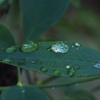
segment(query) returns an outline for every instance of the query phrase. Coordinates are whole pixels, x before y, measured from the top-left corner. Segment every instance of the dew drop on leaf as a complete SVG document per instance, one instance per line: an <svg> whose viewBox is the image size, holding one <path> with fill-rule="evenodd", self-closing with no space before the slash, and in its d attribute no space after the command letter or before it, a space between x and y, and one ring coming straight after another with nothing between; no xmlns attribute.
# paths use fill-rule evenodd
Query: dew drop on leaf
<svg viewBox="0 0 100 100"><path fill-rule="evenodd" d="M43 72L47 72L48 70L48 68L46 67L42 67L39 69Z"/></svg>
<svg viewBox="0 0 100 100"><path fill-rule="evenodd" d="M24 90L20 91L23 93L26 91Z"/></svg>
<svg viewBox="0 0 100 100"><path fill-rule="evenodd" d="M93 66L96 68L100 68L100 61L99 61Z"/></svg>
<svg viewBox="0 0 100 100"><path fill-rule="evenodd" d="M54 44L53 44L51 48L52 51L56 53L67 53L69 50L69 46L66 44L62 42L58 42Z"/></svg>
<svg viewBox="0 0 100 100"><path fill-rule="evenodd" d="M81 45L78 43L74 43L75 48L76 47L80 47Z"/></svg>
<svg viewBox="0 0 100 100"><path fill-rule="evenodd" d="M1 62L4 63L11 63L13 61L9 58L4 58L4 60L3 58Z"/></svg>
<svg viewBox="0 0 100 100"><path fill-rule="evenodd" d="M26 43L21 45L20 50L21 48L21 51L25 52L29 52L36 51L38 47L37 44L36 45L33 41L30 41L26 42Z"/></svg>
<svg viewBox="0 0 100 100"><path fill-rule="evenodd" d="M60 75L60 71L58 70L54 70L53 73L55 75Z"/></svg>
<svg viewBox="0 0 100 100"><path fill-rule="evenodd" d="M65 68L67 68L67 69L71 67L70 65L66 65Z"/></svg>
<svg viewBox="0 0 100 100"><path fill-rule="evenodd" d="M5 52L10 53L11 52L15 52L17 50L16 47L12 46L13 47L9 47L5 49Z"/></svg>
<svg viewBox="0 0 100 100"><path fill-rule="evenodd" d="M69 68L67 71L67 73L69 77L73 77L75 74L75 69L73 68Z"/></svg>
<svg viewBox="0 0 100 100"><path fill-rule="evenodd" d="M33 64L36 62L33 60L30 62Z"/></svg>
<svg viewBox="0 0 100 100"><path fill-rule="evenodd" d="M52 67L54 67L54 65L52 64L49 65Z"/></svg>

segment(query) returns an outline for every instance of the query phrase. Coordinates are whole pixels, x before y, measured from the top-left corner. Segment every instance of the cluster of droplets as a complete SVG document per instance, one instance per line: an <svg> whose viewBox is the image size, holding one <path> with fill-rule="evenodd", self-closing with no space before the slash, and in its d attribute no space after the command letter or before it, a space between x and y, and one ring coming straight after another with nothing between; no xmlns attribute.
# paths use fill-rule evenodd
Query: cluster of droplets
<svg viewBox="0 0 100 100"><path fill-rule="evenodd" d="M63 42L58 42L52 45L50 50L51 50L56 53L67 53L69 50L69 46Z"/></svg>

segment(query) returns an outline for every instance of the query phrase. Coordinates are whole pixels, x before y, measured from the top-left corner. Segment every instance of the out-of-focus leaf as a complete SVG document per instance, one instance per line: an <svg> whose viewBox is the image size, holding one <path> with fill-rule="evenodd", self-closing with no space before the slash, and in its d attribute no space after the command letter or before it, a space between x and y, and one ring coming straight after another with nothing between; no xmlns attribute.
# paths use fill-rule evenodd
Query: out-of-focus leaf
<svg viewBox="0 0 100 100"><path fill-rule="evenodd" d="M2 48L10 46L15 45L15 42L13 37L9 30L4 26L5 25L0 24L0 47Z"/></svg>
<svg viewBox="0 0 100 100"><path fill-rule="evenodd" d="M61 17L65 11L69 4L69 1L71 0L20 0L20 5L23 21L24 28L24 32L25 38L24 36L25 41L27 39L32 39L32 40L37 36L42 33L46 30L51 26L57 22Z"/></svg>
<svg viewBox="0 0 100 100"><path fill-rule="evenodd" d="M94 96L90 93L86 91L82 90L77 90L79 91L71 92L72 93L68 95L70 96L66 96L65 100L96 100ZM66 99L69 97L71 99Z"/></svg>
<svg viewBox="0 0 100 100"><path fill-rule="evenodd" d="M0 57L1 61L3 60L3 63L5 59L3 58L8 58L8 60L10 61L6 62L12 65L21 66L19 67L27 69L31 70L35 70L39 72L41 72L47 74L62 76L66 77L73 76L83 76L96 75L100 74L100 70L99 66L100 60L100 53L96 51L86 47L82 46L77 47L72 44L74 43L62 42L66 45L68 45L69 49L70 50L66 53L55 53L54 51L50 51L52 45L60 42L54 41L56 42L41 42L36 45L38 45L38 49L32 52L24 52L22 51L20 46L18 47L16 52L8 53L4 52L4 50L3 48L0 52L0 55L3 54ZM59 48L59 47L60 46L56 47ZM61 41L60 43L62 43ZM56 48L55 49L56 51Z"/></svg>
<svg viewBox="0 0 100 100"><path fill-rule="evenodd" d="M44 92L35 87L31 86L14 86L12 87L7 89L2 92L1 96L1 100L48 100L48 98Z"/></svg>

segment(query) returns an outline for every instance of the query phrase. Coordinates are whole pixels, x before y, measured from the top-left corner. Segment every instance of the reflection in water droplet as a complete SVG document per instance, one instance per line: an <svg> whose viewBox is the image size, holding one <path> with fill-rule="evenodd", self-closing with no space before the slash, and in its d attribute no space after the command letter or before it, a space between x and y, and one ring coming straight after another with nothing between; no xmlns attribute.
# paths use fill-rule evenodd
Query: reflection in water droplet
<svg viewBox="0 0 100 100"><path fill-rule="evenodd" d="M67 68L67 69L71 67L70 65L66 65L65 68Z"/></svg>
<svg viewBox="0 0 100 100"><path fill-rule="evenodd" d="M10 53L11 52L15 52L17 50L16 47L12 46L13 47L9 47L5 49L5 52Z"/></svg>
<svg viewBox="0 0 100 100"><path fill-rule="evenodd" d="M94 66L94 67L99 68L100 68L100 61L98 61Z"/></svg>
<svg viewBox="0 0 100 100"><path fill-rule="evenodd" d="M69 50L69 46L66 44L62 42L58 42L54 44L53 44L51 48L51 50L55 52L56 53L67 53Z"/></svg>
<svg viewBox="0 0 100 100"><path fill-rule="evenodd" d="M36 62L34 60L30 62L33 64Z"/></svg>
<svg viewBox="0 0 100 100"><path fill-rule="evenodd" d="M48 70L48 68L46 67L42 67L39 69L43 72L47 72Z"/></svg>
<svg viewBox="0 0 100 100"><path fill-rule="evenodd" d="M25 52L29 52L36 51L38 47L37 44L36 45L33 41L29 41L27 42L20 47L21 51Z"/></svg>
<svg viewBox="0 0 100 100"><path fill-rule="evenodd" d="M55 75L60 75L60 71L58 70L54 70L53 73Z"/></svg>
<svg viewBox="0 0 100 100"><path fill-rule="evenodd" d="M23 93L26 91L24 90L20 91Z"/></svg>
<svg viewBox="0 0 100 100"><path fill-rule="evenodd" d="M80 47L81 45L78 43L74 43L75 48L76 47Z"/></svg>
<svg viewBox="0 0 100 100"><path fill-rule="evenodd" d="M1 62L4 63L11 63L13 61L9 58L4 58L4 60L3 58Z"/></svg>
<svg viewBox="0 0 100 100"><path fill-rule="evenodd" d="M69 77L73 77L75 74L75 69L73 68L69 68L67 71L67 73Z"/></svg>

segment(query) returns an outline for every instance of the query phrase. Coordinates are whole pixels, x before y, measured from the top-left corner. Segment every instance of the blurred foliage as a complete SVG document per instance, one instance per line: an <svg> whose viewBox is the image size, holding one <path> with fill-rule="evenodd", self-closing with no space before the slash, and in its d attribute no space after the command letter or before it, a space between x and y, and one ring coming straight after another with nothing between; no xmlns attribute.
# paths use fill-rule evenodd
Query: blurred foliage
<svg viewBox="0 0 100 100"><path fill-rule="evenodd" d="M78 91L71 92L71 93L66 95L65 98L65 100L95 100L94 95L93 97L93 93L92 95L91 93L84 90L76 90Z"/></svg>

